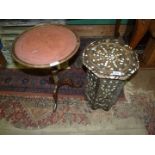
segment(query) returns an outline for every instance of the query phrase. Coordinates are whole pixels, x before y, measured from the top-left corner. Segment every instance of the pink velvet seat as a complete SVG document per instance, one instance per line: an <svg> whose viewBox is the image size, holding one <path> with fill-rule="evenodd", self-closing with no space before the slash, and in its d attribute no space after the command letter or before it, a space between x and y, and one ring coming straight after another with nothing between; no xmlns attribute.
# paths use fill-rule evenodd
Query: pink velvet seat
<svg viewBox="0 0 155 155"><path fill-rule="evenodd" d="M25 32L18 37L15 42L13 48L13 56L15 60L24 65L31 67L43 68L46 67L55 66L65 61L66 61L73 56L76 52L79 46L79 40L77 36L69 29L64 26L60 25L53 25L47 24L45 25L37 26L30 29Z"/></svg>
<svg viewBox="0 0 155 155"><path fill-rule="evenodd" d="M78 49L80 44L79 39L72 31L64 26L60 25L55 25L45 24L47 25L42 25L34 27L26 31L19 36L15 41L13 45L13 48L12 55L15 60L21 64L29 67L38 68L44 68L56 66L66 61L74 55ZM66 80L60 79L59 81L57 74L58 70L56 70L52 68L51 71L52 76L54 84L56 85L53 94L54 103L53 108L53 112L55 112L57 108L57 98L58 90L61 85L68 85L73 87L77 87L78 86L74 84L71 79L64 79Z"/></svg>

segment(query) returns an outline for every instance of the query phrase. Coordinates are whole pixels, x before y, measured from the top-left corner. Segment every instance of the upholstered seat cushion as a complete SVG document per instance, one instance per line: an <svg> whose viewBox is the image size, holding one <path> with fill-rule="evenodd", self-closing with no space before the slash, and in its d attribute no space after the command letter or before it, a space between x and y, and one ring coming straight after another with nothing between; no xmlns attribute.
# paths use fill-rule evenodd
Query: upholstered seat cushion
<svg viewBox="0 0 155 155"><path fill-rule="evenodd" d="M77 39L74 33L66 27L58 25L41 25L43 26L38 26L31 29L23 33L16 41L14 47L14 53L17 59L21 60L23 62L34 65L44 65L56 63L70 56L75 49L77 45Z"/></svg>

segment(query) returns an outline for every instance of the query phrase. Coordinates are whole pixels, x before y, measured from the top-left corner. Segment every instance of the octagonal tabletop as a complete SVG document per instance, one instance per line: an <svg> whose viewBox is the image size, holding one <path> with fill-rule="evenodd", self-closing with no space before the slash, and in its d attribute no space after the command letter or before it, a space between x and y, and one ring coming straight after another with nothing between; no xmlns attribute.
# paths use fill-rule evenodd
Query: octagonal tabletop
<svg viewBox="0 0 155 155"><path fill-rule="evenodd" d="M127 45L116 40L111 39L103 39L101 40L92 42L84 49L83 56L83 64L97 76L97 77L102 78L117 79L121 80L125 80L128 78L137 71L139 67L139 63L138 56L135 51L134 51Z"/></svg>

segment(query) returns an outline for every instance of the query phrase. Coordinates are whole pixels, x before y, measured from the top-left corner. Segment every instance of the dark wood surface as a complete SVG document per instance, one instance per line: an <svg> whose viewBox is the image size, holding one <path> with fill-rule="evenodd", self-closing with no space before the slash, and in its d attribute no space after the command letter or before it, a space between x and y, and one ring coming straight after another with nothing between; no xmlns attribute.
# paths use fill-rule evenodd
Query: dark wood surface
<svg viewBox="0 0 155 155"><path fill-rule="evenodd" d="M1 52L0 50L0 68L4 68L5 67L7 63L2 53Z"/></svg>
<svg viewBox="0 0 155 155"><path fill-rule="evenodd" d="M143 58L142 62L143 60L143 67L151 67L152 68L153 67L154 69L155 65L155 39L154 38L150 38L144 51Z"/></svg>
<svg viewBox="0 0 155 155"><path fill-rule="evenodd" d="M145 20L139 19L135 21L137 22L136 23L133 35L130 41L129 45L134 49L135 49L135 48L144 36L148 31L150 32L150 36L149 40L146 45L146 47L144 51L142 56L140 56L140 61L141 67L148 68L155 68L155 21L150 19Z"/></svg>
<svg viewBox="0 0 155 155"><path fill-rule="evenodd" d="M116 22L114 34L114 37L117 38L120 36L120 32L119 31L121 23L121 19L117 19Z"/></svg>
<svg viewBox="0 0 155 155"><path fill-rule="evenodd" d="M140 41L144 36L149 29L149 28L151 21L152 20L136 20L136 24L134 30L134 32L129 44L133 49L137 46Z"/></svg>

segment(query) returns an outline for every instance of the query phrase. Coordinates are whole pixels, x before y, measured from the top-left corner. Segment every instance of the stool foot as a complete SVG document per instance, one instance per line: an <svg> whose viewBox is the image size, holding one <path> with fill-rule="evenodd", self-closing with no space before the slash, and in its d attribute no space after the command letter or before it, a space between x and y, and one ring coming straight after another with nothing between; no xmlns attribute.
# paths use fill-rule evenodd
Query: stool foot
<svg viewBox="0 0 155 155"><path fill-rule="evenodd" d="M56 112L57 108L57 103L56 100L53 106L53 112Z"/></svg>

